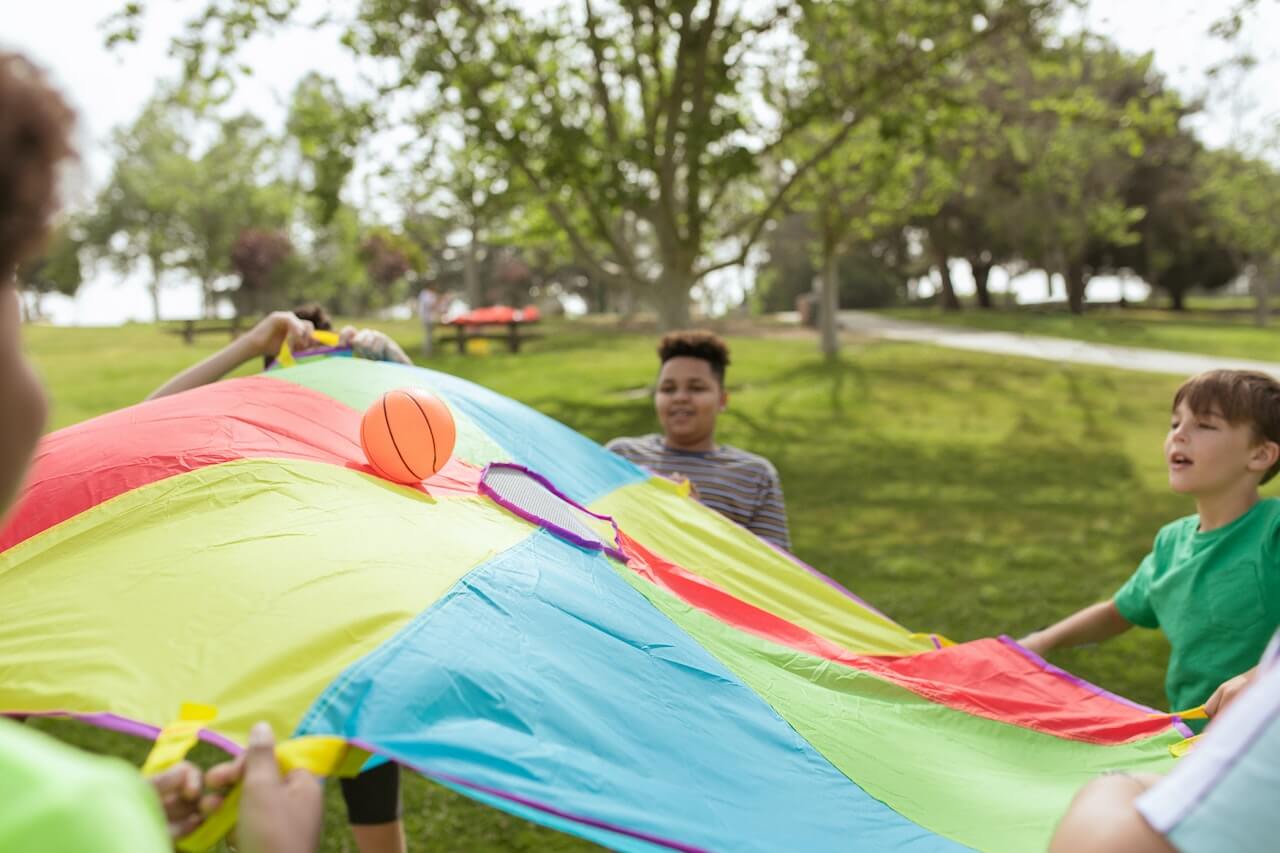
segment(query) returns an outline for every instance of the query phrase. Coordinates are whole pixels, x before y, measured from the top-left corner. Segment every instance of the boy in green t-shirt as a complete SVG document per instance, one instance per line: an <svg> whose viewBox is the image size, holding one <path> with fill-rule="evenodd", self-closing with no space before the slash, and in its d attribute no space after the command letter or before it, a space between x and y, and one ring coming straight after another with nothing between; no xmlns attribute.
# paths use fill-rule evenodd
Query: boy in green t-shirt
<svg viewBox="0 0 1280 853"><path fill-rule="evenodd" d="M1136 626L1163 629L1172 647L1165 687L1173 711L1205 705L1210 714L1236 690L1237 677L1253 668L1280 622L1280 498L1261 499L1258 489L1280 471L1280 382L1262 373L1219 369L1188 379L1175 394L1170 429L1163 445L1172 490L1194 497L1198 514L1174 521L1158 531L1152 551L1112 599L1095 604L1022 639L1021 644L1042 656L1052 649L1106 640Z"/></svg>

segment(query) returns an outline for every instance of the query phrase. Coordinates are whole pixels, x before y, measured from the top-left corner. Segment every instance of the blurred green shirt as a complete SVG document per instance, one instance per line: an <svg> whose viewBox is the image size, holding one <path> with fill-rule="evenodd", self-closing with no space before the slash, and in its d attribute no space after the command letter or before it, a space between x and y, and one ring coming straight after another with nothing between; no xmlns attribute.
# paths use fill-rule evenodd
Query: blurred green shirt
<svg viewBox="0 0 1280 853"><path fill-rule="evenodd" d="M0 719L0 850L60 853L169 853L173 850L160 804L151 786L127 762L87 754L19 724Z"/></svg>
<svg viewBox="0 0 1280 853"><path fill-rule="evenodd" d="M1222 682L1254 667L1280 622L1280 499L1270 498L1261 500L1231 524L1206 533L1199 532L1199 515L1189 516L1168 524L1157 533L1153 549L1113 599L1121 615L1137 626L1163 629L1172 647L1165 685L1172 712L1201 706Z"/></svg>

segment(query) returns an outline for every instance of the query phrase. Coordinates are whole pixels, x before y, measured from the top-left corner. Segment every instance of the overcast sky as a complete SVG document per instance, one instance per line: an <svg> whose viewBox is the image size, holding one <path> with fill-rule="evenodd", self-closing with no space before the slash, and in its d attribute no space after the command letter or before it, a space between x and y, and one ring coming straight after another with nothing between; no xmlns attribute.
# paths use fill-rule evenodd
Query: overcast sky
<svg viewBox="0 0 1280 853"><path fill-rule="evenodd" d="M132 121L160 80L174 77L177 66L167 54L169 39L180 30L182 22L205 6L205 0L151 0L141 43L109 51L103 46L102 21L123 5L123 0L2 0L0 46L16 49L43 65L80 111L85 169L80 196L85 199L104 180L111 166L105 152L110 129ZM1224 47L1206 33L1211 22L1232 7L1234 0L1093 0L1084 16L1090 26L1132 52L1154 51L1157 66L1182 92L1204 94L1206 69L1226 55ZM295 28L267 39L259 39L245 50L242 60L255 71L252 80L238 90L235 103L275 125L283 121L288 95L300 77L315 69L356 88L356 65L331 31L313 32ZM1218 91L1196 127L1210 145L1225 145L1239 132L1261 127L1267 117L1280 117L1280 48L1264 35L1280 33L1280 1L1264 0L1253 32L1263 61L1243 86L1232 87L1230 98ZM110 324L149 317L149 303L139 283L102 280L86 284L77 300L51 301L56 323ZM196 316L199 298L192 288L173 287L165 296L162 310L170 317Z"/></svg>

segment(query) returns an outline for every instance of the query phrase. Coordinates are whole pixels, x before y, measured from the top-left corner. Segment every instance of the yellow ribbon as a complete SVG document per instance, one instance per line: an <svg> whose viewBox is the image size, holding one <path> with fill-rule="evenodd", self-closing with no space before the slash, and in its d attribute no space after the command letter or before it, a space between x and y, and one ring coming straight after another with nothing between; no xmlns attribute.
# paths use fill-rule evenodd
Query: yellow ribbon
<svg viewBox="0 0 1280 853"><path fill-rule="evenodd" d="M337 346L340 339L338 334L331 331L316 330L311 333L312 340L326 346ZM286 337L282 343L276 358L277 363L284 367L292 366L296 363Z"/></svg>
<svg viewBox="0 0 1280 853"><path fill-rule="evenodd" d="M1176 717L1186 720L1194 720L1209 719L1205 706L1201 705L1193 708L1168 714L1149 714L1148 717ZM1180 758L1192 749L1202 735L1194 735L1170 746L1169 751L1173 757Z"/></svg>
<svg viewBox="0 0 1280 853"><path fill-rule="evenodd" d="M936 640L940 647L944 648L948 647L955 646L955 642L940 634L928 633L910 633L909 638L913 640L932 642Z"/></svg>
<svg viewBox="0 0 1280 853"><path fill-rule="evenodd" d="M178 719L163 728L157 736L153 747L141 769L143 776L152 776L164 771L182 761L198 741L199 732L217 717L217 710L212 706L193 703L183 703L180 708Z"/></svg>
<svg viewBox="0 0 1280 853"><path fill-rule="evenodd" d="M342 738L330 736L308 736L289 740L276 745L276 758L282 773L286 774L301 769L318 776L333 776L348 777L358 775L371 753L351 746ZM237 784L214 812L207 816L197 829L177 842L176 848L183 853L203 853L214 847L236 824L242 785Z"/></svg>
<svg viewBox="0 0 1280 853"><path fill-rule="evenodd" d="M1194 747L1203 735L1197 735L1183 740L1170 746L1169 751L1172 756L1176 758L1181 758Z"/></svg>
<svg viewBox="0 0 1280 853"><path fill-rule="evenodd" d="M342 738L333 736L305 736L278 743L275 751L278 764L283 775L301 769L318 776L335 776L348 777L358 775L371 754L352 746ZM199 732L217 717L217 709L212 706L185 702L180 708L178 719L163 728L142 768L142 774L149 776L159 773L181 762L198 742ZM184 853L202 853L214 847L234 826L237 821L241 787L238 783L228 794L218 809L208 816L195 831L177 842L176 848Z"/></svg>
<svg viewBox="0 0 1280 853"><path fill-rule="evenodd" d="M1208 720L1209 716L1206 711L1204 704L1188 710L1167 713L1151 713L1146 716L1156 718L1171 717L1178 717L1185 720Z"/></svg>
<svg viewBox="0 0 1280 853"><path fill-rule="evenodd" d="M690 496L692 491L692 483L687 477L679 480L670 479L664 476L657 475L651 477L647 482L663 490L676 495L684 497Z"/></svg>

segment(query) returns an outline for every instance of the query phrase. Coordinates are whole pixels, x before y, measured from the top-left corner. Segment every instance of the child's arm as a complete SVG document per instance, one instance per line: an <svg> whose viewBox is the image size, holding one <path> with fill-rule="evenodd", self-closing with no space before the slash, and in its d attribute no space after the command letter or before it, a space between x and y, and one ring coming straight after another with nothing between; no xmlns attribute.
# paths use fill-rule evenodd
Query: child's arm
<svg viewBox="0 0 1280 853"><path fill-rule="evenodd" d="M1210 717L1215 717L1223 711L1249 685L1258 671L1258 667L1256 666L1251 669L1226 681L1216 689L1204 706L1206 714Z"/></svg>
<svg viewBox="0 0 1280 853"><path fill-rule="evenodd" d="M1042 656L1056 648L1101 642L1123 633L1132 627L1132 623L1123 617L1111 599L1087 607L1043 630L1037 631L1021 639L1020 644Z"/></svg>
<svg viewBox="0 0 1280 853"><path fill-rule="evenodd" d="M384 333L371 329L357 329L348 325L342 329L339 336L339 346L351 347L354 355L372 360L387 361L410 365L412 362L394 340Z"/></svg>
<svg viewBox="0 0 1280 853"><path fill-rule="evenodd" d="M292 348L301 349L309 342L313 327L311 323L300 319L289 311L278 311L267 316L251 330L221 350L173 377L145 398L149 400L174 394L214 382L252 358L275 354L287 338Z"/></svg>

